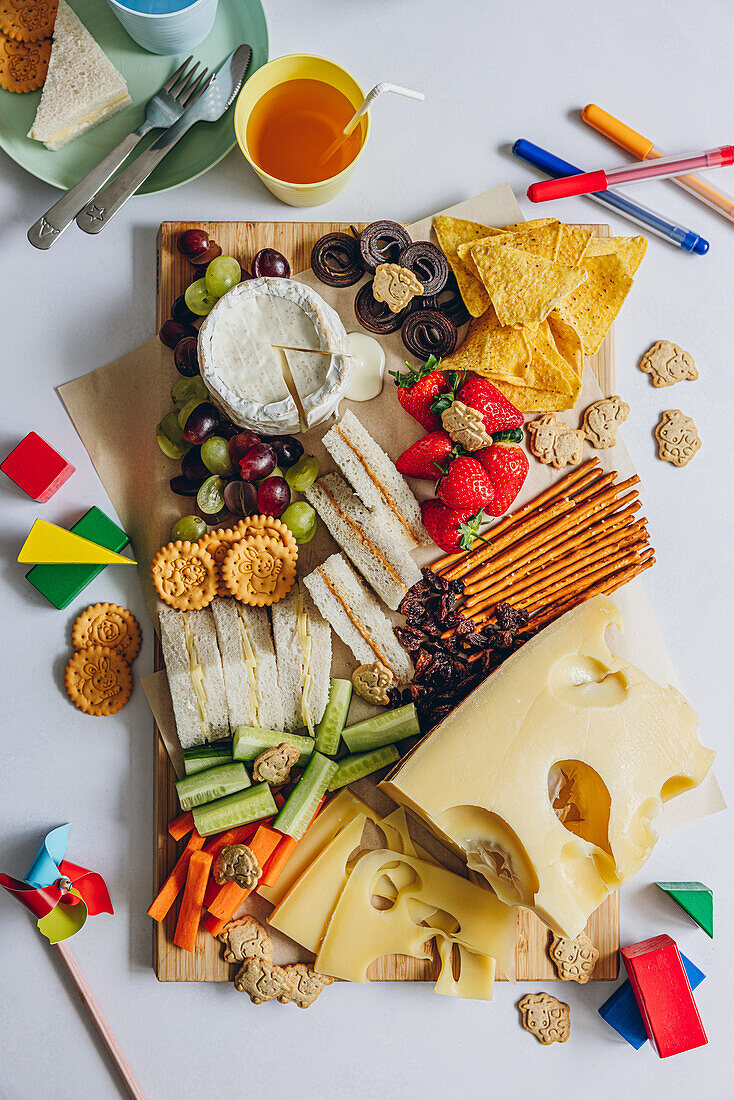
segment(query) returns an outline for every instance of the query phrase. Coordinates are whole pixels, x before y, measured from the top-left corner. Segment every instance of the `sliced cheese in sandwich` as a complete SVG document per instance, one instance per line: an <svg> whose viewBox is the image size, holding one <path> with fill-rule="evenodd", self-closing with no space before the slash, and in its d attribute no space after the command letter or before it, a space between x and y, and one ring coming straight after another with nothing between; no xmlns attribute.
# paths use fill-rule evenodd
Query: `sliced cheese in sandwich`
<svg viewBox="0 0 734 1100"><path fill-rule="evenodd" d="M271 607L274 644L277 656L279 688L283 713L283 730L289 732L305 727L312 735L325 710L329 697L331 656L331 629L316 608L307 591L296 584L289 594Z"/></svg>
<svg viewBox="0 0 734 1100"><path fill-rule="evenodd" d="M58 150L72 140L124 108L132 102L124 79L65 0L59 0L48 71L34 121L28 137L44 143L49 150Z"/></svg>
<svg viewBox="0 0 734 1100"><path fill-rule="evenodd" d="M222 666L213 616L209 609L184 612L164 608L160 613L161 641L180 745L185 748L227 738L231 733Z"/></svg>
<svg viewBox="0 0 734 1100"><path fill-rule="evenodd" d="M347 482L337 473L327 473L303 493L321 517L332 536L377 593L391 609L395 610L408 589L421 578L420 571L403 543L397 543L393 536L393 529L387 521L383 506L370 510L355 496Z"/></svg>
<svg viewBox="0 0 734 1100"><path fill-rule="evenodd" d="M249 607L234 599L216 598L210 606L214 618L221 657L231 726L233 730L242 725L271 730L283 729L283 713L279 691L276 659L267 609Z"/></svg>
<svg viewBox="0 0 734 1100"><path fill-rule="evenodd" d="M349 647L358 662L366 664L379 660L392 671L397 683L408 683L413 677L413 667L409 654L398 642L391 623L374 597L342 554L334 554L303 580L321 613L344 643Z"/></svg>
<svg viewBox="0 0 734 1100"><path fill-rule="evenodd" d="M408 550L431 545L431 540L422 523L419 503L393 462L352 412L348 411L324 436L322 442L364 504L372 511L379 511L396 542L405 545Z"/></svg>

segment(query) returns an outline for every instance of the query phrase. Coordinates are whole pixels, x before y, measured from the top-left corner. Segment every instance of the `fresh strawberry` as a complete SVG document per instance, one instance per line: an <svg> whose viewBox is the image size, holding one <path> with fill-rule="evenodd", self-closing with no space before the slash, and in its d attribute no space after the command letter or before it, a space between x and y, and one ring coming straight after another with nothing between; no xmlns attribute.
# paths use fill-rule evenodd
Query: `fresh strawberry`
<svg viewBox="0 0 734 1100"><path fill-rule="evenodd" d="M437 493L441 501L449 507L458 511L469 511L472 515L490 504L494 497L494 488L483 466L477 459L467 456L458 456L450 462L446 473L438 483Z"/></svg>
<svg viewBox="0 0 734 1100"><path fill-rule="evenodd" d="M390 372L398 388L397 394L400 405L429 432L441 429L441 417L432 411L434 401L449 390L449 385L444 375L437 368L441 362L431 355L424 364L417 368L406 362L408 373L398 371Z"/></svg>
<svg viewBox="0 0 734 1100"><path fill-rule="evenodd" d="M476 410L481 414L486 432L490 435L519 428L523 425L523 414L489 382L483 378L472 378L462 382L456 387L457 376L453 375L449 377L453 384L453 393L441 395L434 401L433 410L439 417L455 399Z"/></svg>
<svg viewBox="0 0 734 1100"><path fill-rule="evenodd" d="M447 553L461 549L468 549L476 538L483 519L481 511L476 517L465 511L456 511L447 507L439 500L434 498L422 502L421 509L423 524L436 545Z"/></svg>
<svg viewBox="0 0 734 1100"><path fill-rule="evenodd" d="M529 463L526 453L520 447L494 444L478 455L478 460L486 472L494 488L494 499L484 508L490 516L499 516L504 514L516 498L528 473Z"/></svg>
<svg viewBox="0 0 734 1100"><path fill-rule="evenodd" d="M437 481L446 466L447 461L453 450L454 445L448 434L442 430L432 432L418 440L399 456L396 462L396 466L400 473L410 477Z"/></svg>

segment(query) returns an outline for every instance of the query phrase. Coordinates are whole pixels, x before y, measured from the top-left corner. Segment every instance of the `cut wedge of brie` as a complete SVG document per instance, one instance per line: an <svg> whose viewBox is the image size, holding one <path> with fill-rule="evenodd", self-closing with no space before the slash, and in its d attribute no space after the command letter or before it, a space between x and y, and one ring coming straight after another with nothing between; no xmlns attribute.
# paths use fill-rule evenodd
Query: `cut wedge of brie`
<svg viewBox="0 0 734 1100"><path fill-rule="evenodd" d="M330 417L351 381L352 372L350 350L346 332L338 314L312 289L291 279L261 278L240 283L221 298L203 323L199 335L199 356L202 378L215 399L233 421L245 428L267 434L292 433L302 430L302 419L309 429ZM302 417L284 376L284 346L304 349L288 353L287 365L302 408Z"/></svg>

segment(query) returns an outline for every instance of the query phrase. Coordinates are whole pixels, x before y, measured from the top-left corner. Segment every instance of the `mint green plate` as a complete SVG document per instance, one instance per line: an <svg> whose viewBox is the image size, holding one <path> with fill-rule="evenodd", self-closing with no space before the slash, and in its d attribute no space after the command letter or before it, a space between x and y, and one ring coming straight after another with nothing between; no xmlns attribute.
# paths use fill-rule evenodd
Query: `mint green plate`
<svg viewBox="0 0 734 1100"><path fill-rule="evenodd" d="M61 189L71 188L108 152L143 120L145 103L179 66L186 55L162 57L142 50L126 33L104 0L69 0L71 6L126 80L133 103L123 111L55 152L26 136L32 124L41 92L18 94L0 90L0 145L11 158L33 175ZM224 117L214 124L198 123L159 165L137 193L153 193L169 189L194 179L218 163L235 146L232 107ZM191 53L206 67L216 69L239 43L247 43L252 47L253 55L247 77L265 63L268 57L268 35L265 17L259 0L220 0L216 21L210 35ZM149 140L153 140L161 131L155 131Z"/></svg>

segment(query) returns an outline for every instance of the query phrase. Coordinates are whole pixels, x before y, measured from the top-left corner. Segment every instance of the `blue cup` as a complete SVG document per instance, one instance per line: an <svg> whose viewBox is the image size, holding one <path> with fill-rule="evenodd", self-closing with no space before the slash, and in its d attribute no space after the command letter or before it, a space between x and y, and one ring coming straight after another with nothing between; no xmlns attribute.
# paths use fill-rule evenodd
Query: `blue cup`
<svg viewBox="0 0 734 1100"><path fill-rule="evenodd" d="M218 0L124 0L107 0L110 7L131 38L146 51L163 55L176 54L190 51L204 40L212 29L217 13Z"/></svg>

